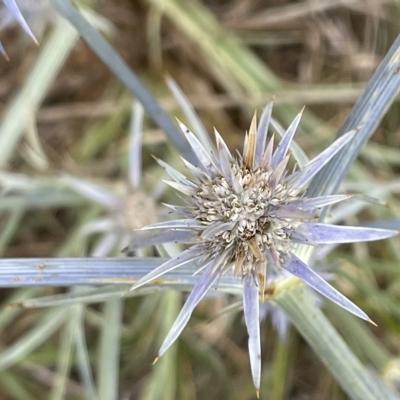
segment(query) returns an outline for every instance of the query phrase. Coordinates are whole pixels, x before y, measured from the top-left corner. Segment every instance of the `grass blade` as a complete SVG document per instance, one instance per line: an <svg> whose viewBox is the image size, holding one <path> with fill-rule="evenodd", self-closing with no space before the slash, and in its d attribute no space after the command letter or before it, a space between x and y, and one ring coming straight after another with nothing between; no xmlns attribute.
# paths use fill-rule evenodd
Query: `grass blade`
<svg viewBox="0 0 400 400"><path fill-rule="evenodd" d="M99 285L110 284L117 284L122 285L135 283L150 271L163 263L167 259L159 258L110 258L91 257L87 258L42 258L0 259L0 287L45 286ZM153 287L174 286L183 287L193 286L198 279L192 276L196 269L196 265L189 264L163 276L154 283ZM219 279L218 290L234 293L239 292L242 286L241 281L232 277L226 276Z"/></svg>
<svg viewBox="0 0 400 400"><path fill-rule="evenodd" d="M68 318L69 314L65 312L60 312L60 309L56 308L46 312L38 321L35 328L32 329L12 345L2 352L0 356L0 371L9 368L17 363L48 339L64 322Z"/></svg>
<svg viewBox="0 0 400 400"><path fill-rule="evenodd" d="M36 112L46 95L49 88L63 65L65 60L74 46L78 36L77 32L63 19L59 19L48 39L43 46L39 55L24 84L4 112L3 117L0 123L0 168L4 168L8 163L13 154L18 142L28 125L32 115Z"/></svg>
<svg viewBox="0 0 400 400"><path fill-rule="evenodd" d="M352 129L360 128L358 132L349 144L336 155L320 172L312 181L308 190L310 196L333 194L335 193L347 172L364 145L372 135L399 92L400 88L400 35L399 35L353 108L347 120L337 134L338 138Z"/></svg>
<svg viewBox="0 0 400 400"><path fill-rule="evenodd" d="M392 392L380 381L369 372L354 355L342 339L337 333L319 308L311 298L303 283L297 280L292 279L286 281L275 294L274 299L284 310L289 316L292 322L298 330L306 339L321 360L329 369L350 398L357 400L374 400L379 399L392 400L399 398Z"/></svg>
<svg viewBox="0 0 400 400"><path fill-rule="evenodd" d="M189 160L194 160L194 155L189 146L164 110L160 106L157 101L145 87L141 81L127 65L121 57L96 29L89 24L85 19L71 4L69 0L51 0L51 2L58 12L70 22L97 55L110 69L115 75L125 86L142 104L148 114L165 132L172 144Z"/></svg>
<svg viewBox="0 0 400 400"><path fill-rule="evenodd" d="M112 299L104 303L104 313L103 324L100 342L98 372L98 391L100 400L114 400L118 399L118 392L119 360L120 338L120 330L122 319L123 301L120 299Z"/></svg>

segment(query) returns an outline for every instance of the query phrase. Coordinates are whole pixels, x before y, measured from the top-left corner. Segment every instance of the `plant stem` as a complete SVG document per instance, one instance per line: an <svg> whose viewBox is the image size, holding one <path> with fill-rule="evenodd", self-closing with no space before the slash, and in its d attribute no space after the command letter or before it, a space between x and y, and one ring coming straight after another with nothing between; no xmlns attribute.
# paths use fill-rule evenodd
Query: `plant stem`
<svg viewBox="0 0 400 400"><path fill-rule="evenodd" d="M273 299L286 312L297 329L317 354L322 361L331 372L346 393L354 400L370 400L383 399L393 400L398 398L393 392L380 381L378 377L369 372L352 352L315 303L303 283L297 279L289 278L279 285Z"/></svg>

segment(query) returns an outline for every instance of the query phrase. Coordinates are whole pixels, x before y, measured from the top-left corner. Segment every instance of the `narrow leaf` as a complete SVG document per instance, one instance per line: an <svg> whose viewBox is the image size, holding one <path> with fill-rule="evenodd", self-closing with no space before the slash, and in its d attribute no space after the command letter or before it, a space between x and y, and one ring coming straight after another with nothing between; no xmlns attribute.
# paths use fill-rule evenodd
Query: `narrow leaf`
<svg viewBox="0 0 400 400"><path fill-rule="evenodd" d="M334 288L309 267L293 254L290 252L282 266L288 271L299 278L314 289L329 299L355 315L367 321L371 321L369 317L358 307Z"/></svg>
<svg viewBox="0 0 400 400"><path fill-rule="evenodd" d="M286 155L291 143L298 126L300 122L304 109L295 117L295 118L290 125L278 146L275 151L273 155L271 165L274 169L283 159Z"/></svg>
<svg viewBox="0 0 400 400"><path fill-rule="evenodd" d="M398 231L375 228L344 226L340 226L318 223L303 223L296 231L303 234L309 238L314 242L318 244L349 243L379 240L389 238L398 235Z"/></svg>
<svg viewBox="0 0 400 400"><path fill-rule="evenodd" d="M306 184L320 171L322 167L328 163L339 151L341 149L351 140L352 140L357 132L357 130L353 130L342 136L329 146L329 147L308 163L299 171L290 177L290 184L294 187L298 189L302 188Z"/></svg>
<svg viewBox="0 0 400 400"><path fill-rule="evenodd" d="M252 275L247 275L244 280L243 285L243 303L245 322L247 327L249 338L248 342L250 362L254 385L258 396L260 388L261 374L261 352L260 333L259 310L259 298L258 287Z"/></svg>
<svg viewBox="0 0 400 400"><path fill-rule="evenodd" d="M211 268L209 267L200 277L197 283L188 297L176 320L159 350L158 357L161 357L176 340L188 322L194 309L203 298L214 283L215 283L219 276L219 274L211 274Z"/></svg>
<svg viewBox="0 0 400 400"><path fill-rule="evenodd" d="M268 130L271 118L273 103L272 100L265 108L260 118L259 125L257 131L257 135L256 146L254 168L258 168L261 164L262 159L265 151L266 141L268 133Z"/></svg>
<svg viewBox="0 0 400 400"><path fill-rule="evenodd" d="M132 291L148 283L166 273L181 266L199 258L199 255L196 250L190 249L184 251L177 256L169 260L152 271L146 275L130 288L129 291Z"/></svg>

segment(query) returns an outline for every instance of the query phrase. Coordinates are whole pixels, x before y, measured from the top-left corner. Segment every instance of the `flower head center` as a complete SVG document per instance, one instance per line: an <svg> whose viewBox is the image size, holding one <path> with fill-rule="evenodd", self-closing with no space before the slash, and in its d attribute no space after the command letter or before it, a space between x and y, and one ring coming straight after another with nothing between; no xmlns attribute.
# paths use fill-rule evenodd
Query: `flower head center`
<svg viewBox="0 0 400 400"><path fill-rule="evenodd" d="M263 252L272 246L283 248L282 243L288 236L287 232L290 227L290 220L274 216L273 211L276 205L286 204L290 201L297 198L297 193L293 193L284 182L275 182L271 171L265 168L259 168L253 171L245 167L240 163L235 162L232 166L234 182L228 182L224 176L218 175L211 179L202 181L199 185L199 189L193 197L192 217L209 227L212 234L202 238L208 248L224 248L232 251L232 260L240 254L249 261L264 261ZM217 227L221 225L221 231ZM216 227L215 231L212 227Z"/></svg>

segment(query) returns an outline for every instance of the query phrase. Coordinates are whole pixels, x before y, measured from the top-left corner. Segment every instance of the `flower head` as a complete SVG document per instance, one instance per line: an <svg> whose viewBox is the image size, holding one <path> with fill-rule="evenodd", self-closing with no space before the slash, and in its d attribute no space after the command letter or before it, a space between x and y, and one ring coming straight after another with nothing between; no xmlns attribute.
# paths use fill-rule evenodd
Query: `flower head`
<svg viewBox="0 0 400 400"><path fill-rule="evenodd" d="M216 153L207 152L200 142L188 128L180 123L181 128L198 159L197 167L183 160L193 177L189 179L159 159L159 164L164 167L173 180L167 183L189 197L186 207L168 205L184 218L160 223L143 228L134 239L133 248L167 242L178 242L190 244L189 248L176 257L164 263L132 286L133 290L172 270L190 262L195 262L201 275L159 351L159 358L177 338L187 323L194 308L222 274L232 274L242 279L244 316L249 336L249 355L254 384L258 394L261 375L261 358L259 316L259 299L264 297L266 283L281 274L282 269L298 277L317 291L361 318L369 320L368 316L310 268L293 253L294 244L312 245L377 240L397 235L397 231L379 229L330 225L316 222L317 213L320 208L348 199L347 195L334 195L310 198L305 193L306 186L323 166L357 134L356 130L350 131L301 168L290 173L287 167L290 156L288 152L302 113L296 116L278 145L274 149L274 136L267 142L267 133L272 111L272 103L265 108L258 130L255 115L245 139L243 155L233 156L218 132L215 131L217 149Z"/></svg>
<svg viewBox="0 0 400 400"><path fill-rule="evenodd" d="M59 180L68 185L77 192L103 206L107 214L82 226L81 234L86 235L95 233L103 235L92 252L92 256L104 256L117 247L126 245L130 242L132 231L157 221L156 194L152 193L147 194L141 184L142 178L142 166L141 159L143 126L142 128L144 110L140 103L135 103L132 110L128 159L129 170L127 183L123 185L123 191L117 184L114 191L89 181L65 174Z"/></svg>

